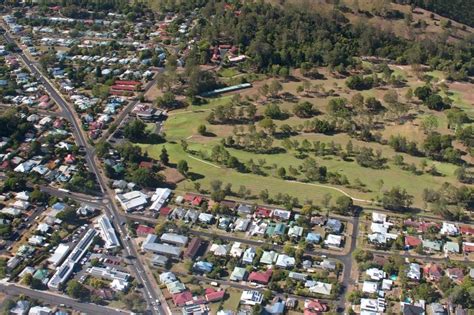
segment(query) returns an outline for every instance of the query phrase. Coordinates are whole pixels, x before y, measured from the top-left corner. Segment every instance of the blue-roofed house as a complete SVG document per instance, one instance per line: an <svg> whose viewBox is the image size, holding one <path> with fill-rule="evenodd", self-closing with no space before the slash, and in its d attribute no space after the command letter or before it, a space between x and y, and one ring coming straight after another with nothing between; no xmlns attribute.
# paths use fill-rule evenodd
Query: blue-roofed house
<svg viewBox="0 0 474 315"><path fill-rule="evenodd" d="M326 230L330 231L332 233L340 233L342 230L342 224L340 220L334 219L330 218L332 219L328 219L326 223Z"/></svg>
<svg viewBox="0 0 474 315"><path fill-rule="evenodd" d="M211 272L213 268L213 264L209 262L201 261L197 261L193 266L193 270L197 272L203 273L207 273Z"/></svg>
<svg viewBox="0 0 474 315"><path fill-rule="evenodd" d="M313 232L309 232L306 237L306 241L309 243L311 243L315 244L320 243L320 242L322 238L320 234L318 233Z"/></svg>
<svg viewBox="0 0 474 315"><path fill-rule="evenodd" d="M58 203L53 204L52 207L54 210L59 212L64 210L66 206L64 203L56 202Z"/></svg>
<svg viewBox="0 0 474 315"><path fill-rule="evenodd" d="M273 303L266 305L262 314L269 315L280 315L285 313L285 302L283 301L274 301Z"/></svg>

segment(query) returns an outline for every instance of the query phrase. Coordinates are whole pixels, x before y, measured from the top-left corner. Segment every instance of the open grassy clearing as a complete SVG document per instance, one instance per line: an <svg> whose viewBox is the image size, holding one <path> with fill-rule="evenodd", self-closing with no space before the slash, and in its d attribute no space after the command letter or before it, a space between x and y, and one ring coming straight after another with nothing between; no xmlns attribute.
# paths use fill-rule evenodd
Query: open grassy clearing
<svg viewBox="0 0 474 315"><path fill-rule="evenodd" d="M263 170L269 175L264 177L257 175L240 173L234 170L216 166L189 155L183 151L179 143L184 139L188 142L190 150L210 153L213 146L220 143L221 139L233 134L233 129L240 125L210 125L206 119L213 108L230 102L234 94L240 94L243 99L247 97L255 99L260 86L274 79L256 82L252 88L209 99L207 104L197 106L193 105L171 112L164 126L167 139L170 143L165 144L170 155L171 162L176 163L183 158L188 162L191 172L198 174L195 179L201 183L202 187L208 189L212 179L220 179L225 183L230 182L236 191L241 184L252 190L252 194L257 195L262 189L267 188L272 196L278 193L288 193L302 200L311 199L318 201L327 192L337 196L341 193L325 188L285 181L277 177L276 167L298 167L304 161L295 157L294 152L274 154L258 154L230 148L227 150L242 162L252 159L256 164L260 160L265 160ZM387 168L376 170L360 166L353 159L345 160L335 156L315 157L313 153L308 154L316 159L319 164L327 167L329 171L338 172L346 176L351 184L359 180L365 185L364 190L339 187L353 197L366 200L375 199L381 192L379 179L383 180L382 190L397 186L403 187L415 197L415 205L422 207L422 191L426 188L438 189L444 182L458 184L454 174L457 166L453 164L437 162L428 160L428 168L433 164L442 176L433 176L428 174L416 175L394 164L391 160L397 154L403 155L405 164L414 164L418 169L425 158L395 152L390 146L372 142L365 142L352 139L346 134L327 135L311 133L301 133L289 139L301 141L304 139L326 143L332 142L344 148L350 139L355 147L368 147L382 152L382 156L388 159ZM347 88L345 84L346 79L333 76L325 67L317 69L325 79L309 80L312 86L319 84L324 91L334 90L334 96L324 97L309 93L297 93L297 87L308 79L301 76L298 70L294 71L292 79L282 83L284 93L291 93L295 100L280 100L278 104L282 110L292 114L286 120L273 120L277 126L288 124L294 127L302 124L306 120L292 115L293 105L303 101L309 101L321 114L319 118L327 118L327 104L332 98L343 97L349 100L358 92ZM417 103L410 103L415 118L401 123L389 119L388 113L382 117L384 128L380 130L383 138L387 140L392 136L401 135L412 141L421 142L426 136L421 127L422 118L433 114L439 121L438 131L444 134L450 133L445 113L428 110ZM404 77L407 81L405 86L398 88L383 86L359 92L366 97L372 96L381 100L387 91L392 89L398 92L400 101L405 102L404 96L409 88L414 89L425 84L417 76L410 66L389 65L393 73ZM453 89L449 96L454 102L454 106L468 109L473 106L463 97L470 92L465 86L453 83ZM162 145L141 145L151 157L158 158ZM189 179L178 184L178 188L184 190L193 190L194 186ZM239 72L232 68L221 70L221 76L233 77ZM206 125L209 136L202 136L197 131L197 127L202 124ZM427 74L437 78L436 82L443 82L444 77L442 73L435 71ZM257 104L257 115L263 116L266 106ZM275 139L273 146L281 146L282 139ZM371 68L373 64L364 61L364 67ZM304 179L304 175L298 174L295 179ZM246 131L248 126L243 126Z"/></svg>
<svg viewBox="0 0 474 315"><path fill-rule="evenodd" d="M333 190L325 188L306 185L299 183L291 183L269 176L265 177L257 175L240 173L235 170L213 166L193 158L183 151L179 144L167 143L165 145L170 157L170 163L176 163L180 160L187 160L191 173L195 173L204 177L197 180L203 187L209 189L211 181L216 179L220 180L224 183L232 183L234 190L238 189L241 184L252 190L252 194L258 195L261 190L268 189L271 195L279 193L287 193L298 198L302 201L306 199L311 199L316 202L320 202L327 192L336 197L342 194ZM151 157L158 159L161 149L163 145L140 145ZM189 191L194 190L194 185L189 179L178 184L178 190Z"/></svg>

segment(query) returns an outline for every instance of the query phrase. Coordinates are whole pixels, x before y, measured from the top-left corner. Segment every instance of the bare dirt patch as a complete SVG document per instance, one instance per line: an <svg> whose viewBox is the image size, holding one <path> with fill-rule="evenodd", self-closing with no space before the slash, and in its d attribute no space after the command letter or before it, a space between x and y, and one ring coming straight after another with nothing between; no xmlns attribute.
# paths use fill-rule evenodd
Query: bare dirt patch
<svg viewBox="0 0 474 315"><path fill-rule="evenodd" d="M184 176L175 169L171 168L165 168L162 172L165 177L165 181L168 183L172 184L176 184L184 180L185 178Z"/></svg>

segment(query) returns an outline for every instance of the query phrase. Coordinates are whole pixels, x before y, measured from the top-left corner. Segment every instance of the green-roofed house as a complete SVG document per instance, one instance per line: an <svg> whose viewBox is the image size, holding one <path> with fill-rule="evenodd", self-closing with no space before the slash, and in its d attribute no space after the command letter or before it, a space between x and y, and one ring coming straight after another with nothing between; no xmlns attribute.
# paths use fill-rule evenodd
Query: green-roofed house
<svg viewBox="0 0 474 315"><path fill-rule="evenodd" d="M247 271L245 268L239 267L235 267L233 271L230 276L230 280L233 281L243 281L246 279L247 275Z"/></svg>
<svg viewBox="0 0 474 315"><path fill-rule="evenodd" d="M446 242L443 248L445 253L458 253L460 252L460 248L459 243L455 242L454 242L448 241L450 242Z"/></svg>
<svg viewBox="0 0 474 315"><path fill-rule="evenodd" d="M43 284L47 284L49 273L50 272L46 269L39 269L34 273L33 278L36 279L40 280Z"/></svg>
<svg viewBox="0 0 474 315"><path fill-rule="evenodd" d="M437 252L441 251L442 243L438 241L422 240L423 249L428 251L431 252Z"/></svg>

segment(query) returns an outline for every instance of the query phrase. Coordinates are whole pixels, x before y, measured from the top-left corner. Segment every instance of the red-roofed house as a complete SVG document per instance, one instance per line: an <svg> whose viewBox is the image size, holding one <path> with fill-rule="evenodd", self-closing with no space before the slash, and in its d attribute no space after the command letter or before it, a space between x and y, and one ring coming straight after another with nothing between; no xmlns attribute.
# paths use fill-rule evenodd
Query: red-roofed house
<svg viewBox="0 0 474 315"><path fill-rule="evenodd" d="M266 208L260 207L258 207L255 212L255 217L268 218L270 218L272 213L272 210Z"/></svg>
<svg viewBox="0 0 474 315"><path fill-rule="evenodd" d="M206 292L205 297L208 302L212 302L219 301L223 299L225 294L225 290L215 291L217 290L211 289L214 291L208 290L206 288Z"/></svg>
<svg viewBox="0 0 474 315"><path fill-rule="evenodd" d="M154 164L154 163L146 161L141 161L139 164L139 168L144 168L150 170L153 168Z"/></svg>
<svg viewBox="0 0 474 315"><path fill-rule="evenodd" d="M248 281L263 284L268 284L268 283L270 280L272 274L272 270L270 269L266 270L268 271L262 272L251 272L248 278Z"/></svg>
<svg viewBox="0 0 474 315"><path fill-rule="evenodd" d="M423 267L423 271L425 278L426 278L432 281L438 281L441 279L442 275L442 271L440 267L436 264L432 263L429 263Z"/></svg>
<svg viewBox="0 0 474 315"><path fill-rule="evenodd" d="M470 253L474 252L474 243L470 242L463 242L463 252L466 253Z"/></svg>
<svg viewBox="0 0 474 315"><path fill-rule="evenodd" d="M193 199L192 204L192 205L196 206L200 206L203 200L204 199L200 196L197 196Z"/></svg>
<svg viewBox="0 0 474 315"><path fill-rule="evenodd" d="M408 248L414 248L422 244L422 240L420 238L412 236L407 235L406 237L405 235L405 247Z"/></svg>
<svg viewBox="0 0 474 315"><path fill-rule="evenodd" d="M474 228L470 226L460 226L460 230L461 234L470 235L474 235Z"/></svg>
<svg viewBox="0 0 474 315"><path fill-rule="evenodd" d="M142 237L146 237L149 234L154 234L155 232L154 228L143 225L139 225L136 230L137 235Z"/></svg>
<svg viewBox="0 0 474 315"><path fill-rule="evenodd" d="M179 307L183 306L188 302L193 300L193 297L191 292L189 291L185 291L180 293L175 294L172 296L174 304Z"/></svg>
<svg viewBox="0 0 474 315"><path fill-rule="evenodd" d="M171 213L172 209L169 207L162 207L160 210L160 215L167 216Z"/></svg>
<svg viewBox="0 0 474 315"><path fill-rule="evenodd" d="M65 158L65 163L69 164L73 164L74 163L76 159L72 154L68 154Z"/></svg>
<svg viewBox="0 0 474 315"><path fill-rule="evenodd" d="M327 304L323 303L318 300L311 300L307 299L304 304L305 310L305 315L307 310L311 312L311 314L316 314L320 312L325 312L329 309L328 308ZM317 313L312 313L312 312L316 312Z"/></svg>
<svg viewBox="0 0 474 315"><path fill-rule="evenodd" d="M197 195L189 193L186 193L183 199L184 199L185 202L192 203L195 198Z"/></svg>

